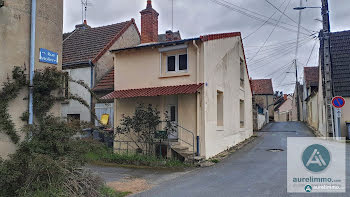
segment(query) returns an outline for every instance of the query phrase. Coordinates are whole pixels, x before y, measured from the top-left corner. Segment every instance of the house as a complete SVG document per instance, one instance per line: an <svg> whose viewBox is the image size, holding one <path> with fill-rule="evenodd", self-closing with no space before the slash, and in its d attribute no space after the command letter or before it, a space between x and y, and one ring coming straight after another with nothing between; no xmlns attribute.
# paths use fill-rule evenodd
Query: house
<svg viewBox="0 0 350 197"><path fill-rule="evenodd" d="M97 96L102 96L113 91L114 87L113 85L114 75L113 61L114 55L108 50L135 46L140 44L140 34L133 18L132 20L105 26L92 28L88 26L86 20L82 25L77 25L74 31L69 33L63 34L63 70L68 73L73 80L82 81L90 87L94 91ZM67 102L62 104L62 117L69 119L75 119L88 122L92 121L91 111L95 110L99 119L103 113L111 114L109 123L113 125L113 102L97 103L97 100L93 98L88 90L81 86L70 81L68 85L71 95L67 95ZM92 109L88 109L77 101L69 100L72 95L77 95L84 99Z"/></svg>
<svg viewBox="0 0 350 197"><path fill-rule="evenodd" d="M7 82L15 66L21 67L25 69L26 74L29 74L31 39L31 0L13 0L9 1L5 1L0 8L0 83L0 90L4 82ZM37 15L36 26L35 59L35 69L42 69L46 67L54 67L61 71L62 65L62 31L63 23L63 0L48 1L46 0L37 0ZM27 88L24 88L18 97L12 101L9 106L9 112L12 120L16 126L17 131L26 123L21 120L22 113L28 110L28 93ZM0 156L4 159L10 154L15 153L16 147L4 132L0 130ZM39 60L40 58L39 52L45 49L49 50L58 54L58 58L54 64L45 63ZM54 116L60 116L60 105L56 105L51 112ZM25 133L18 133L23 139Z"/></svg>
<svg viewBox="0 0 350 197"><path fill-rule="evenodd" d="M304 100L307 97L305 96L304 95L304 85L299 82L297 82L295 87L293 95L293 105L290 118L291 121L301 121L306 122L306 108ZM299 111L298 109L299 106Z"/></svg>
<svg viewBox="0 0 350 197"><path fill-rule="evenodd" d="M304 67L304 93L303 106L305 106L305 109L304 116L309 126L310 126L316 130L318 129L318 117L319 119L318 106L319 103L318 98L319 74L319 68L317 67Z"/></svg>
<svg viewBox="0 0 350 197"><path fill-rule="evenodd" d="M332 75L331 79L333 96L342 96L346 102L345 106L341 109L342 113L342 116L340 121L341 137L346 137L347 135L346 121L350 121L350 31L337 32L333 32L329 34L330 38L330 47L331 65ZM319 131L322 135L330 137L335 135L331 132L327 133L327 117L325 91L326 87L324 82L325 78L325 71L324 67L325 67L323 58L320 58L319 85L319 99L318 103L319 109L318 108L319 116ZM324 40L321 38L320 57L324 57L324 52L323 48L324 44ZM336 120L334 126L338 126ZM331 131L332 129L328 130Z"/></svg>
<svg viewBox="0 0 350 197"><path fill-rule="evenodd" d="M269 123L270 120L274 120L274 94L272 82L272 79L254 79L256 80L251 80L251 83L253 95L253 113L256 115L253 115L254 121L254 130L258 130L262 128L265 124ZM261 111L263 116L265 117L261 117ZM259 110L260 108L260 112L259 114ZM261 110L262 107L262 112Z"/></svg>
<svg viewBox="0 0 350 197"><path fill-rule="evenodd" d="M288 94L289 95L285 94L283 96L278 99L275 103L274 114L274 120L277 122L286 122L291 121L292 112L293 106L293 96Z"/></svg>
<svg viewBox="0 0 350 197"><path fill-rule="evenodd" d="M191 155L195 153L205 158L209 158L248 138L253 135L252 114L252 95L240 32L207 35L194 38L169 41L158 41L158 13L152 7L152 2L148 0L146 9L141 12L141 38L142 44L133 47L111 50L114 55L114 66L116 70L114 80L114 92L107 95L101 99L113 99L115 104L114 119L117 127L120 123L123 114L132 115L138 103L151 104L157 107L163 120L167 111L171 121L179 125L179 129L169 137L174 143L168 153L175 152L185 157L185 154ZM116 151L121 150L119 141L122 137L117 135L115 146Z"/></svg>

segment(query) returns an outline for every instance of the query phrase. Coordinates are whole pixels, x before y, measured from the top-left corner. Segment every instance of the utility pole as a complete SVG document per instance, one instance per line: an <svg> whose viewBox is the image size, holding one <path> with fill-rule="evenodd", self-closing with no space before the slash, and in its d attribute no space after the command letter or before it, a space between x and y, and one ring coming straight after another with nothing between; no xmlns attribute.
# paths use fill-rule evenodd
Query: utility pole
<svg viewBox="0 0 350 197"><path fill-rule="evenodd" d="M332 103L333 92L332 83L332 67L331 63L330 44L330 24L329 15L328 0L321 0L322 2L322 11L323 25L323 29L320 34L320 40L322 44L323 42L323 65L321 66L323 77L323 90L324 100L326 108L327 126L328 137L329 136L335 137L334 136L334 119Z"/></svg>
<svg viewBox="0 0 350 197"><path fill-rule="evenodd" d="M296 98L297 116L297 120L300 121L300 104L299 97L300 99L299 93L300 95L299 90L298 73L298 67L297 63L298 53L299 46L300 34L301 22L302 10L299 10L298 28L297 39L296 48L294 64L295 63L296 84ZM301 8L303 4L302 0L300 0L300 6Z"/></svg>

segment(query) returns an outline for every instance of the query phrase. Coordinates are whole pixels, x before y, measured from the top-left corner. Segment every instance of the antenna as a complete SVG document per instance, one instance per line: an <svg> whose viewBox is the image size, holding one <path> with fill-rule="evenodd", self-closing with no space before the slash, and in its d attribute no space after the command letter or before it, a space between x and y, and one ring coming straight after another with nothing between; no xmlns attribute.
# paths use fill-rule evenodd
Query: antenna
<svg viewBox="0 0 350 197"><path fill-rule="evenodd" d="M88 6L93 5L90 3L88 3L88 0L81 0L82 8L82 25L87 19L87 10Z"/></svg>
<svg viewBox="0 0 350 197"><path fill-rule="evenodd" d="M172 33L174 30L174 0L172 0Z"/></svg>

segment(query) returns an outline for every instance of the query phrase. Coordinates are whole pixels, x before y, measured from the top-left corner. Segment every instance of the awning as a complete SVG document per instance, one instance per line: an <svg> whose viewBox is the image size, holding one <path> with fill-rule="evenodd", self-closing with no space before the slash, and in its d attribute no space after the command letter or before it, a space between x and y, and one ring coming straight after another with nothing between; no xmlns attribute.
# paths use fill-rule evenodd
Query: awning
<svg viewBox="0 0 350 197"><path fill-rule="evenodd" d="M121 90L115 91L101 98L103 100L117 99L124 98L145 97L159 96L166 95L188 94L193 94L197 92L203 85L203 83L199 83L201 84L193 84L185 85L171 86L157 87L147 88L135 89Z"/></svg>

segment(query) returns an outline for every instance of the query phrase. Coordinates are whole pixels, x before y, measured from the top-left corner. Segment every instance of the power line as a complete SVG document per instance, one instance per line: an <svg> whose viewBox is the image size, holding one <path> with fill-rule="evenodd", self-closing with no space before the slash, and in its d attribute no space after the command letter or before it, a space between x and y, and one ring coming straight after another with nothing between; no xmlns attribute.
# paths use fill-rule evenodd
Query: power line
<svg viewBox="0 0 350 197"><path fill-rule="evenodd" d="M251 60L252 61L258 54L268 41L269 39L272 35L281 19L282 19L283 15L283 14L287 9L289 5L291 0L290 0L287 5L284 11L280 17L278 21L278 23L276 23L276 24L267 38L264 43L262 47L260 47L256 54L255 54Z"/></svg>
<svg viewBox="0 0 350 197"><path fill-rule="evenodd" d="M283 12L273 4L267 0L265 0L265 1L275 8L275 9L281 13L285 16L290 20L295 23L298 24L298 22L297 22L287 15L286 16L285 11ZM310 33L315 32L313 31L308 29L302 26L299 26L305 30Z"/></svg>
<svg viewBox="0 0 350 197"><path fill-rule="evenodd" d="M265 22L254 31L242 39L244 40L252 35L262 28L277 12L276 10ZM285 0L280 6L279 8L281 8L283 5L287 0Z"/></svg>
<svg viewBox="0 0 350 197"><path fill-rule="evenodd" d="M317 40L315 40L315 42L310 54L310 55L305 65L306 66L307 66L312 56L314 50L317 44Z"/></svg>
<svg viewBox="0 0 350 197"><path fill-rule="evenodd" d="M248 13L245 11L241 10L242 8L238 6L235 5L236 7L231 6L218 0L209 0L214 3L222 6L227 8L231 10L239 13L254 19L265 23L266 19L262 19L262 18L255 15L253 15L257 12L250 11L252 13L249 13ZM290 32L297 32L296 30L280 25L278 25L276 26L282 29L286 30ZM278 23L274 23L269 21L267 24L275 25ZM293 27L297 27L296 26L288 24L289 23L283 23L285 24ZM301 34L307 35L311 35L308 33L301 32ZM260 14L257 14L266 18L270 18L265 16L264 16ZM232 4L232 5L234 4L230 3L228 4ZM238 7L240 8L235 8ZM246 10L248 9L243 9ZM273 18L272 20L274 20Z"/></svg>

